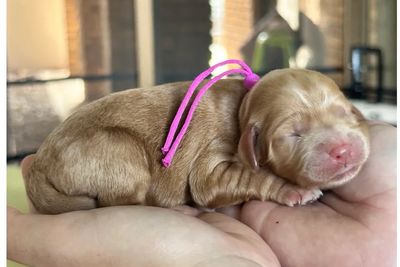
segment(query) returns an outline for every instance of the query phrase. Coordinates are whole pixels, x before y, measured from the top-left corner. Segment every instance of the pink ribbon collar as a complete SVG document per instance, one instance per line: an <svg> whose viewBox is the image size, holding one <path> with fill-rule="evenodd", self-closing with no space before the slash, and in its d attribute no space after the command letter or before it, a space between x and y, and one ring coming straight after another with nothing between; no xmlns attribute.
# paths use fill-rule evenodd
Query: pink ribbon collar
<svg viewBox="0 0 400 267"><path fill-rule="evenodd" d="M247 90L250 90L257 82L261 78L252 71L249 66L240 60L231 59L215 64L197 76L190 86L184 98L181 103L172 123L165 143L161 150L164 155L162 162L165 167L169 167L177 149L190 123L195 110L205 92L216 82L227 75L236 74L240 74L244 76L244 85ZM210 80L202 87L199 90L190 108L184 123L181 129L175 139L174 138L176 132L180 121L189 101L198 85L212 73L216 68L227 64L236 64L240 66L240 68L230 69L214 77Z"/></svg>

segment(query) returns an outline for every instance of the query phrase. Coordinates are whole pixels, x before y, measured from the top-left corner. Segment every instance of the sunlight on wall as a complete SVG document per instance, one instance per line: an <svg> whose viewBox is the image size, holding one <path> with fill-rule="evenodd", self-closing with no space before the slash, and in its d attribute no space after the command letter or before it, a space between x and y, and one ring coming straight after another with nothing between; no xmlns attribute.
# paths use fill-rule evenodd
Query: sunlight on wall
<svg viewBox="0 0 400 267"><path fill-rule="evenodd" d="M68 67L65 19L65 8L63 0L43 0L39 1L23 0L13 0L7 2L7 65L9 71L24 70L28 70L32 71L44 69L59 69Z"/></svg>

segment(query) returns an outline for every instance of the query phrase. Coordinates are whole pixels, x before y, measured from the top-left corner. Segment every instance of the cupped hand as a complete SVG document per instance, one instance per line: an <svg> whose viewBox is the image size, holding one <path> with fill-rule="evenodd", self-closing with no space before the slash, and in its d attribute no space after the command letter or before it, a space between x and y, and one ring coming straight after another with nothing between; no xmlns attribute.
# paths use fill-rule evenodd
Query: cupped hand
<svg viewBox="0 0 400 267"><path fill-rule="evenodd" d="M371 156L359 175L350 183L325 195L321 200L311 205L293 208L285 207L273 203L254 201L245 205L242 210L228 209L237 212L236 217L256 231L259 235L238 221L218 213L193 213L191 217L172 210L150 207L131 206L107 208L75 212L58 215L31 215L22 214L8 207L8 258L33 266L209 266L311 266L393 266L395 261L396 205L396 131L393 127L379 124L371 124ZM25 174L33 158L29 156L21 165Z"/></svg>
<svg viewBox="0 0 400 267"><path fill-rule="evenodd" d="M254 266L273 267L280 265L269 247L255 232L245 225L234 219L219 213L200 213L193 209L183 207L183 212L153 207L133 206L120 206L83 211L79 211L56 215L23 214L8 206L8 233L7 238L8 258L32 266L175 266ZM25 175L34 157L30 156L22 162L23 175Z"/></svg>
<svg viewBox="0 0 400 267"><path fill-rule="evenodd" d="M291 208L282 206L269 202L252 201L243 206L239 218L258 233L272 249L283 266L309 267L318 266L328 267L333 266L353 266L374 267L395 266L396 232L396 128L386 124L370 122L371 152L369 159L358 176L349 183L331 192L325 193L321 200L306 206Z"/></svg>

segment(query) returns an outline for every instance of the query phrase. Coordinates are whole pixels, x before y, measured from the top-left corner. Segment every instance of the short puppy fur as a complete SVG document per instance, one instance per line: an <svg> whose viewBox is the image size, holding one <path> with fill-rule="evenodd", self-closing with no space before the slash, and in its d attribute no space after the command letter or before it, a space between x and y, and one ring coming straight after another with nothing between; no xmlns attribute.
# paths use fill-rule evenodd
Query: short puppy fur
<svg viewBox="0 0 400 267"><path fill-rule="evenodd" d="M265 76L247 93L239 79L228 79L219 81L205 94L197 109L187 132L169 168L163 167L161 163L161 149L171 122L190 83L180 82L142 89L135 89L113 94L81 107L49 135L38 151L25 181L28 197L38 212L51 214L106 206L139 204L166 207L190 204L212 209L240 203L254 199L274 201L290 206L315 200L322 194L320 190L339 186L356 176L369 155L369 144L367 126L361 113L352 106L332 80L315 71L290 69L271 71Z"/></svg>

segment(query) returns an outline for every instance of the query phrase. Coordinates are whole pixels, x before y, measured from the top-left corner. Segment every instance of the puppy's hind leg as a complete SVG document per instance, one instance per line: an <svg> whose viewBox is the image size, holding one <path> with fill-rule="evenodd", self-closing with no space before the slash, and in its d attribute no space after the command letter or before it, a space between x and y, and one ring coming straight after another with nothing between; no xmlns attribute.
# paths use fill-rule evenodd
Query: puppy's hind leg
<svg viewBox="0 0 400 267"><path fill-rule="evenodd" d="M146 145L139 139L135 133L123 128L119 128L115 127L101 130L91 140L96 143L96 148L90 150L89 165L95 167L89 172L95 174L91 179L96 188L96 192L90 191L92 186L87 186L87 191L97 196L98 204L99 207L123 205L130 205L145 204L145 195L149 188L151 180L151 175L149 169L149 158L146 149Z"/></svg>
<svg viewBox="0 0 400 267"><path fill-rule="evenodd" d="M57 214L77 210L86 210L96 208L96 200L87 196L69 196L59 191L52 185L44 174L33 163L33 164L25 178L26 191L31 204L33 205L35 214L37 212L47 214Z"/></svg>

